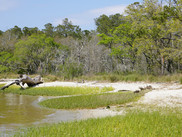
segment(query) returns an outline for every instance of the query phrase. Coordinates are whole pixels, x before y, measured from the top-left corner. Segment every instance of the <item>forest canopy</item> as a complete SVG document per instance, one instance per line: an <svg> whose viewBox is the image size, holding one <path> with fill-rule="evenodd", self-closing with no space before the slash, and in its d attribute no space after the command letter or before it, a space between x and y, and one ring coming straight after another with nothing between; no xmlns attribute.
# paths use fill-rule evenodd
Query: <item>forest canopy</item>
<svg viewBox="0 0 182 137"><path fill-rule="evenodd" d="M135 2L127 7L124 14L106 15L102 15L95 19L96 30L83 30L77 25L73 25L71 21L67 18L64 19L62 24L54 26L50 23L45 24L45 28L41 30L37 27L31 28L28 27L20 28L16 26L4 32L0 30L0 73L11 72L33 74L54 74L63 76L67 78L71 78L87 74L94 74L103 72L108 73L119 72L135 72L143 74L169 74L181 72L182 68L182 0L143 0L143 3Z"/></svg>

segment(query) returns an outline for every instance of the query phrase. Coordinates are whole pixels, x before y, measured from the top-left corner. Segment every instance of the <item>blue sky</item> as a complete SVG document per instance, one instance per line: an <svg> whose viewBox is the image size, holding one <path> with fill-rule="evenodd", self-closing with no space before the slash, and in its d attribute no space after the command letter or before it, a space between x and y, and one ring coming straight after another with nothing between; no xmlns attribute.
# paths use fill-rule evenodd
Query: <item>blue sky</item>
<svg viewBox="0 0 182 137"><path fill-rule="evenodd" d="M94 19L98 17L103 14L109 15L119 13L123 13L125 7L132 3L136 2L136 1L140 2L143 0L88 0L90 1L82 0L0 0L0 30L4 31L8 29L12 28L16 25L22 28L26 26L27 27L38 27L39 29L43 29L45 24L47 23L51 23L55 26L59 25L57 24L62 24L62 20L66 18L68 18L74 25L78 25L83 29L88 29L88 30L97 28L96 27L94 21Z"/></svg>

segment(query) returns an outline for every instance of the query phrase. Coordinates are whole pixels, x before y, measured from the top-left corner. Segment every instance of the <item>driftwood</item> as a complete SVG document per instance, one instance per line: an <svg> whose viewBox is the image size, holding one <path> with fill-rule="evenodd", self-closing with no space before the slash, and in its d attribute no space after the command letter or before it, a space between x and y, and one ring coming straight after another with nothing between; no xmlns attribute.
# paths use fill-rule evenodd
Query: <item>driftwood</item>
<svg viewBox="0 0 182 137"><path fill-rule="evenodd" d="M147 90L152 90L153 89L151 85L149 85L145 87L139 87L140 90L137 90L132 93L139 93L140 91Z"/></svg>
<svg viewBox="0 0 182 137"><path fill-rule="evenodd" d="M0 89L0 90L4 90L4 89L9 87L10 86L14 84L19 85L23 90L24 88L23 87L25 83L29 86L27 87L32 87L37 85L43 83L41 76L36 76L35 78L31 78L26 75L20 75L20 79L13 81L13 82L6 85L1 88Z"/></svg>

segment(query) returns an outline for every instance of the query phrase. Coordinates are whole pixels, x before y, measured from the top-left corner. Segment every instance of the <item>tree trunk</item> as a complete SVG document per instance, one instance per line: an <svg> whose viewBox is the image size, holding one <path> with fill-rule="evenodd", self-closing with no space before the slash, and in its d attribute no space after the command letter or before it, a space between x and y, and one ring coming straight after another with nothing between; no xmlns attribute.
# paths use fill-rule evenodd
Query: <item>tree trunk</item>
<svg viewBox="0 0 182 137"><path fill-rule="evenodd" d="M23 87L25 83L29 86L27 87L32 87L37 85L43 83L42 79L40 75L35 77L36 78L31 78L26 75L20 75L20 79L19 80L15 80L15 81L2 87L0 90L4 90L4 89L9 87L10 86L14 84L21 86L21 88L25 89Z"/></svg>
<svg viewBox="0 0 182 137"><path fill-rule="evenodd" d="M161 72L163 76L164 73L164 57L162 55L161 60Z"/></svg>

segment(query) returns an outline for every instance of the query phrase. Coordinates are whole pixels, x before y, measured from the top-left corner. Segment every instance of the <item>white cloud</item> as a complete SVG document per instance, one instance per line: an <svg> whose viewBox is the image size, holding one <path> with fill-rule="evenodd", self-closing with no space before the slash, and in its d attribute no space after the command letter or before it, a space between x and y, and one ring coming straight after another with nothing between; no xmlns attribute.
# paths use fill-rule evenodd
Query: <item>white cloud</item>
<svg viewBox="0 0 182 137"><path fill-rule="evenodd" d="M94 19L99 17L99 16L103 14L108 15L117 14L115 13L120 13L120 14L124 13L124 11L126 7L126 5L115 5L117 6L113 6L101 8L97 9L89 10L85 12L77 14L70 15L65 17L55 19L53 23L53 25L63 24L62 23L62 22L64 18L68 18L70 22L71 21L74 25L79 25L81 28L86 29L94 29L95 23L94 24Z"/></svg>
<svg viewBox="0 0 182 137"><path fill-rule="evenodd" d="M103 14L110 15L118 13L124 13L124 11L126 7L126 5L117 5L115 6L106 7L102 8L96 9L89 11L91 13L97 15L102 15Z"/></svg>
<svg viewBox="0 0 182 137"><path fill-rule="evenodd" d="M14 0L0 0L0 11L6 11L13 8L17 6L17 2Z"/></svg>

